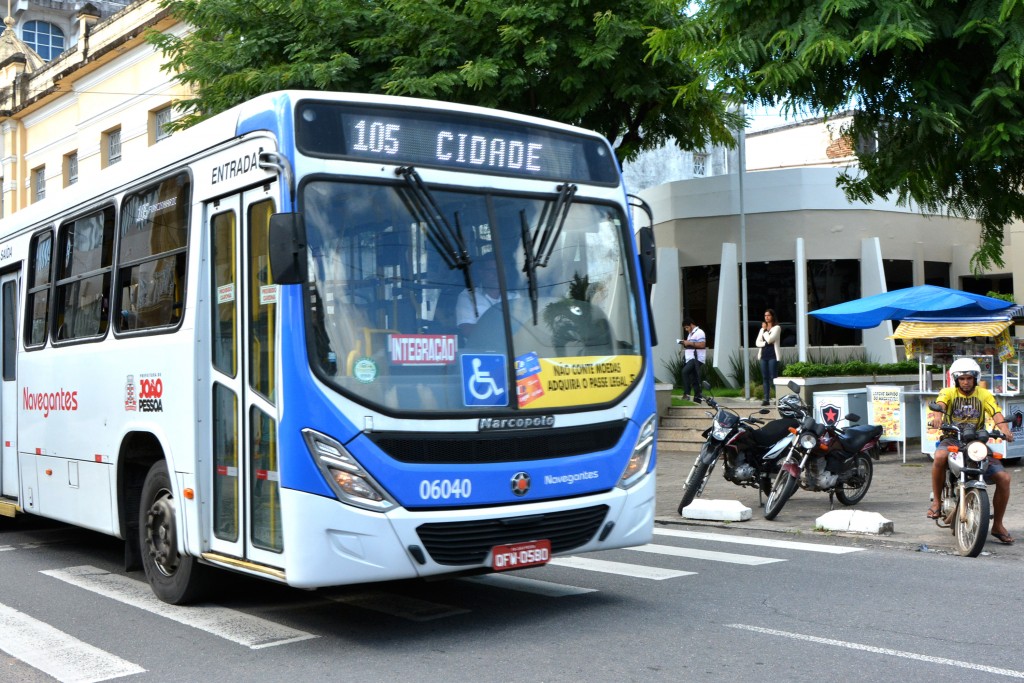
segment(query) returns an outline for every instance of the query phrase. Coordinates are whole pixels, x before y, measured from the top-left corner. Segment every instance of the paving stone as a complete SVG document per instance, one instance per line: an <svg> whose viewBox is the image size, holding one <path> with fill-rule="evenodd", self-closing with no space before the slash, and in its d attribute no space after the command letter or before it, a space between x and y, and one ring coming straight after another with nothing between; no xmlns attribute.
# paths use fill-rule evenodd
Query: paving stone
<svg viewBox="0 0 1024 683"><path fill-rule="evenodd" d="M682 516L689 519L724 521L746 521L752 518L752 509L735 500L711 500L697 499L683 509Z"/></svg>
<svg viewBox="0 0 1024 683"><path fill-rule="evenodd" d="M894 530L893 523L878 513L855 510L833 510L817 518L815 527L824 530L868 534L892 534Z"/></svg>

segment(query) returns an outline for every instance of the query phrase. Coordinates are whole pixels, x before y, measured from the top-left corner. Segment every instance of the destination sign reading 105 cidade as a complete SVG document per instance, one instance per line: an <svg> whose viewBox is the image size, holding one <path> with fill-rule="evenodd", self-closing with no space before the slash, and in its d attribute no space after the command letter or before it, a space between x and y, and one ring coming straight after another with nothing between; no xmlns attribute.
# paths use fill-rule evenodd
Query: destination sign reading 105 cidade
<svg viewBox="0 0 1024 683"><path fill-rule="evenodd" d="M398 164L452 168L504 175L513 175L569 182L585 182L613 185L617 182L617 172L610 148L603 139L479 115L419 109L363 106L304 100L297 107L296 125L298 148L309 156L352 158Z"/></svg>

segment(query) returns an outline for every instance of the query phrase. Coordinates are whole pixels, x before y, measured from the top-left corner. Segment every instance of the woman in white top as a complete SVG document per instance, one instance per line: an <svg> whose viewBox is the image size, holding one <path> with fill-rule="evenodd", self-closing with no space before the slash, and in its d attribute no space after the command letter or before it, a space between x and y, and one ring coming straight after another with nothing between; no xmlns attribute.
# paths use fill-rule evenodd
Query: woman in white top
<svg viewBox="0 0 1024 683"><path fill-rule="evenodd" d="M761 405L769 405L773 383L778 371L778 362L781 358L781 327L777 322L774 310L769 308L764 312L764 321L758 335L755 343L758 348L758 358L760 362L763 381L764 397Z"/></svg>

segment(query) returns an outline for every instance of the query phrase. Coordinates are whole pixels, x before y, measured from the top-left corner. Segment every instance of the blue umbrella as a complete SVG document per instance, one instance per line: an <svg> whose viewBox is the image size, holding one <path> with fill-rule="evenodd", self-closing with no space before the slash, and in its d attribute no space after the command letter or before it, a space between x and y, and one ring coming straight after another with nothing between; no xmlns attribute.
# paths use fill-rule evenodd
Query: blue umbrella
<svg viewBox="0 0 1024 683"><path fill-rule="evenodd" d="M902 320L908 318L938 320L946 318L971 318L992 319L994 313L1008 313L1016 304L995 298L931 285L922 285L879 294L819 309L809 313L825 322L845 328L864 329L876 327L886 320Z"/></svg>

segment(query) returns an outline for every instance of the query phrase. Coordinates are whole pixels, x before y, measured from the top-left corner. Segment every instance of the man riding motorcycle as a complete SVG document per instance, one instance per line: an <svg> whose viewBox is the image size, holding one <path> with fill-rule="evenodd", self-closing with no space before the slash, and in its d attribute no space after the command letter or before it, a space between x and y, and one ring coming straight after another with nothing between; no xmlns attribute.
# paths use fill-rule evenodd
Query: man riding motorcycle
<svg viewBox="0 0 1024 683"><path fill-rule="evenodd" d="M995 425L1008 441L1013 441L1013 435L993 394L986 389L978 386L981 370L977 362L969 358L959 358L949 367L954 386L942 388L936 400L944 412L930 412L929 423L932 428L938 428L943 422L957 424L972 424L977 429L983 429L987 417L991 417ZM993 521L990 534L1002 543L1008 545L1013 544L1014 540L1003 524L1003 517L1008 504L1010 492L1010 476L999 460L989 457L985 477L986 483L995 484L996 490L993 499ZM934 454L932 476L932 504L927 513L927 518L936 519L940 516L941 494L947 465L949 441L942 440Z"/></svg>

